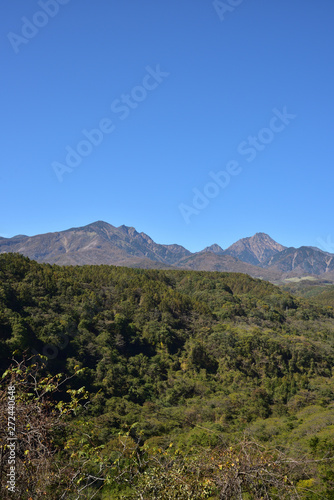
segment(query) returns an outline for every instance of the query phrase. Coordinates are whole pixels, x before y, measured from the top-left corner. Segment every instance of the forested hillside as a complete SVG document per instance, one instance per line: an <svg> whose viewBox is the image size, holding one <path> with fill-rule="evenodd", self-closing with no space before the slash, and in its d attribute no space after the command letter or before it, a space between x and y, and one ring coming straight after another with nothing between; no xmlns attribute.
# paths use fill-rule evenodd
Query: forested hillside
<svg viewBox="0 0 334 500"><path fill-rule="evenodd" d="M324 305L297 298L269 283L236 273L133 269L110 266L63 267L37 263L17 254L0 254L0 351L2 372L1 423L5 422L6 387L12 381L17 383L17 457L19 498L168 499L252 499L268 498L334 499L334 377L334 310L329 301ZM2 458L1 498L6 498L6 426L1 424ZM43 456L29 432L39 425L42 430Z"/></svg>

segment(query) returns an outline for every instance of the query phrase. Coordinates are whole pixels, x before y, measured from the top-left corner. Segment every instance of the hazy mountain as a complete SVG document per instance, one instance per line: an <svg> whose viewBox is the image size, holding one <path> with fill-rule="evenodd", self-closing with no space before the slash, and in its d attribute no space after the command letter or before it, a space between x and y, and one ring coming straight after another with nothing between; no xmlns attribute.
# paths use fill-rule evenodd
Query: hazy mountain
<svg viewBox="0 0 334 500"><path fill-rule="evenodd" d="M212 245L207 247L202 250L201 253L210 252L218 255L222 255L224 252L224 251L218 244L214 244Z"/></svg>
<svg viewBox="0 0 334 500"><path fill-rule="evenodd" d="M254 236L241 239L227 248L224 252L224 254L233 256L245 262L261 267L266 264L271 257L284 250L286 247L278 243L265 233L256 233Z"/></svg>

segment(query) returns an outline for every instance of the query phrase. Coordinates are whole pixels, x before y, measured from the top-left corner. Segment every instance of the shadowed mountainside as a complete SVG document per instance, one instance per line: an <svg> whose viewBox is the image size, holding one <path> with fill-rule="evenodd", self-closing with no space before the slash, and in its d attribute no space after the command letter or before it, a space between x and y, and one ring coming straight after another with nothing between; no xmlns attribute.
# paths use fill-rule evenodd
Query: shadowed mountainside
<svg viewBox="0 0 334 500"><path fill-rule="evenodd" d="M311 247L303 246L297 249L292 247L286 248L281 252L276 254L267 262L266 267L274 268L283 272L298 271L304 273L320 275L324 273L334 272L334 255L322 251L322 250Z"/></svg>

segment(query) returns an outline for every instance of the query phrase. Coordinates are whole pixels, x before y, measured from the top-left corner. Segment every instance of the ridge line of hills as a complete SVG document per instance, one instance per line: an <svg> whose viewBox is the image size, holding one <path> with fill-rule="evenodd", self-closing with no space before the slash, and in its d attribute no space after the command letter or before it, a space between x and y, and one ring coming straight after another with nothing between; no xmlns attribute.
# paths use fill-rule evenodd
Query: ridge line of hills
<svg viewBox="0 0 334 500"><path fill-rule="evenodd" d="M240 239L225 250L215 243L194 254L179 244L157 244L146 234L137 232L135 228L123 225L116 227L100 220L82 227L68 229L63 231L46 233L33 236L19 235L9 238L0 237L0 253L20 253L38 262L62 265L102 264L143 268L169 268L210 271L239 272L248 274L253 277L260 278L275 282L287 279L313 276L334 282L334 255L311 246L303 246L299 248L286 247L273 240L269 235L260 232L251 237Z"/></svg>

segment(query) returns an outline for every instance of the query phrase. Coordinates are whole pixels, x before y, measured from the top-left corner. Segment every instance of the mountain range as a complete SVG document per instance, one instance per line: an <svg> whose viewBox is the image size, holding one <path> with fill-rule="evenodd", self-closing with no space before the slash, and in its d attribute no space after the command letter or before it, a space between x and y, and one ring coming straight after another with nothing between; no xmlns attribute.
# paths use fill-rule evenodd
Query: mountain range
<svg viewBox="0 0 334 500"><path fill-rule="evenodd" d="M11 238L0 238L0 253L13 252L20 253L38 262L63 265L103 264L144 268L177 268L197 270L240 272L271 281L278 281L290 278L311 275L321 276L330 280L334 279L334 255L314 247L304 246L298 248L282 246L265 233L257 233L253 236L241 239L224 250L216 243L194 254L182 246L175 244L166 245L155 243L145 232L138 233L134 227L123 226L116 227L100 220L82 227L32 236L18 235Z"/></svg>

